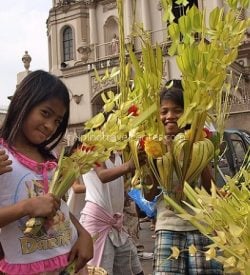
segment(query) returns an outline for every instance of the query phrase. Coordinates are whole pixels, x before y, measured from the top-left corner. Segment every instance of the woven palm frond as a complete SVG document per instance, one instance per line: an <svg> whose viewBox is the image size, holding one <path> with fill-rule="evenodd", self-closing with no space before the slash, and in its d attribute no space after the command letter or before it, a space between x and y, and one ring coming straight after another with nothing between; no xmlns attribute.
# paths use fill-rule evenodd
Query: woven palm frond
<svg viewBox="0 0 250 275"><path fill-rule="evenodd" d="M108 275L107 271L104 269L100 267L93 266L89 266L87 267L88 271L88 275Z"/></svg>

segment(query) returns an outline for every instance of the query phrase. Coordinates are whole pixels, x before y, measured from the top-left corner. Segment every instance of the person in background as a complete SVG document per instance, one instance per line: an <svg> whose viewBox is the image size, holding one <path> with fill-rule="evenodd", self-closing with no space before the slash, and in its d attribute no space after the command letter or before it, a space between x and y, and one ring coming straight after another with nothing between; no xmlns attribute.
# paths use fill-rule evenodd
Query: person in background
<svg viewBox="0 0 250 275"><path fill-rule="evenodd" d="M111 42L111 53L114 54L118 54L119 52L119 40L116 34L114 34L112 39Z"/></svg>
<svg viewBox="0 0 250 275"><path fill-rule="evenodd" d="M207 261L204 253L211 242L208 238L201 234L192 224L178 216L177 213L164 202L163 196L161 196L157 204L157 210L156 227L155 229L156 235L153 266L154 271L153 275L172 274L185 274L218 275L223 274L223 269L221 265L214 260ZM183 90L181 83L181 80L173 80L167 84L172 82L172 86L169 88L164 87L160 95L160 117L165 129L167 146L175 135L184 130L179 128L177 122L183 113L184 109ZM207 169L204 169L201 176L201 183L206 190L210 192L211 180L211 175ZM152 190L144 193L146 199L151 200L162 191L160 189L155 180ZM174 175L173 179L176 187L171 195L174 199L177 194L180 187L177 177ZM172 253L172 247L177 247L181 252L177 259L169 259ZM194 255L190 255L188 247L192 245L196 246L197 251Z"/></svg>
<svg viewBox="0 0 250 275"><path fill-rule="evenodd" d="M85 185L83 181L82 175L80 175L78 179L75 180L72 186L69 190L66 198L67 204L69 208L71 213L79 220L80 216L80 213L83 208L85 204L85 199L86 189ZM69 157L78 147L82 144L78 138L76 138L72 146L66 146L65 148L64 155Z"/></svg>
<svg viewBox="0 0 250 275"><path fill-rule="evenodd" d="M139 233L139 219L137 214L135 202L129 197L127 192L126 190L124 195L125 199L124 201L124 205L123 216L124 214L123 220L124 220L123 224L126 231L131 237L133 242L137 249L137 252L141 252L144 250L144 246L140 244Z"/></svg>
<svg viewBox="0 0 250 275"><path fill-rule="evenodd" d="M71 189L70 187L67 203L72 214L79 220L80 218L80 213L84 207L85 206L85 202L86 188L81 175L73 184Z"/></svg>
<svg viewBox="0 0 250 275"><path fill-rule="evenodd" d="M80 222L90 233L94 241L94 257L88 264L102 267L107 271L109 275L133 274L142 275L144 274L138 257L136 248L128 234L123 229L124 190L124 182L123 175L134 172L135 168L134 163L132 159L123 164L119 153L113 153L110 158L82 176L86 187L86 203L81 215Z"/></svg>
<svg viewBox="0 0 250 275"><path fill-rule="evenodd" d="M69 209L64 201L60 201L48 192L51 178L57 166L57 160L52 152L65 133L68 124L69 114L69 96L67 88L60 79L42 70L38 70L28 74L19 85L11 101L7 114L0 131L0 174L0 183L1 187L0 200L0 239L5 257L0 262L0 271L7 274L59 274L70 262L75 261L76 271L80 270L93 257L93 244L89 233L82 227L74 216L69 213ZM27 220L32 217L46 217L45 226L38 236L34 234L27 236L23 231ZM53 221L56 216L60 217L60 226L52 232L49 224L54 225Z"/></svg>

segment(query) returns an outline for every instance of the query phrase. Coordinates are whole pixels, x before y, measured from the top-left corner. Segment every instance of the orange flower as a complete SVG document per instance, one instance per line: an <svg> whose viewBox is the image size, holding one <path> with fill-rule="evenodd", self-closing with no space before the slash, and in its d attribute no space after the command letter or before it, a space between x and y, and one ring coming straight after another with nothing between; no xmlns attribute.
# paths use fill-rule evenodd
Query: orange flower
<svg viewBox="0 0 250 275"><path fill-rule="evenodd" d="M145 141L144 145L145 147L145 151L147 154L148 155L154 158L155 158L159 157L163 155L162 146L161 148L161 143L158 141L153 140L149 138L146 138Z"/></svg>

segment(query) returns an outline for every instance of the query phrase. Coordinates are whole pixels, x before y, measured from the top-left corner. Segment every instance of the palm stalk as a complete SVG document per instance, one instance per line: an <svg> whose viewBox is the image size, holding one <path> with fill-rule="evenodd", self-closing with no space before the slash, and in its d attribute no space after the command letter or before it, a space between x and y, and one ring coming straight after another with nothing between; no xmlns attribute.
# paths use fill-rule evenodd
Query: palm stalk
<svg viewBox="0 0 250 275"><path fill-rule="evenodd" d="M79 172L79 167L71 161L70 162L70 158L64 157L64 149L62 149L61 153L59 158L58 165L53 175L51 183L48 192L53 194L54 195L59 199L61 199L66 193L72 185L74 181L75 180L79 177L80 173ZM35 218L30 218L26 223L26 227L24 231L24 234L29 235L37 235L42 228L46 219L47 218L41 217L33 217Z"/></svg>
<svg viewBox="0 0 250 275"><path fill-rule="evenodd" d="M241 171L225 185L224 189L227 190L227 195L221 196L221 193L216 191L214 184L213 187L213 193L211 195L198 189L194 191L186 182L184 190L185 195L191 204L185 203L194 210L194 214L190 214L182 207L173 200L167 196L165 198L168 204L175 208L180 213L182 218L187 219L206 236L212 240L213 244L211 247L218 248L225 252L222 256L216 256L215 259L221 262L226 266L226 263L233 257L235 260L231 267L227 267L228 271L240 271L244 274L247 274L247 267L250 254L250 246L248 224L248 220L250 208L250 190L248 189L250 185L249 175L245 174L246 171L243 167ZM241 182L241 186L237 187L238 183L238 178L243 176L244 180ZM213 237L211 234L211 229L216 233ZM194 209L191 205L194 205Z"/></svg>
<svg viewBox="0 0 250 275"><path fill-rule="evenodd" d="M74 182L80 175L89 171L97 161L103 161L109 157L111 151L104 151L102 147L98 146L95 148L92 146L83 145L78 148L68 157L64 156L64 149L62 149L58 162L58 164L51 181L49 189L49 193L52 193L56 198L61 199L67 192ZM47 218L39 217L35 217L29 219L26 223L26 227L23 234L30 235L37 235L41 230Z"/></svg>

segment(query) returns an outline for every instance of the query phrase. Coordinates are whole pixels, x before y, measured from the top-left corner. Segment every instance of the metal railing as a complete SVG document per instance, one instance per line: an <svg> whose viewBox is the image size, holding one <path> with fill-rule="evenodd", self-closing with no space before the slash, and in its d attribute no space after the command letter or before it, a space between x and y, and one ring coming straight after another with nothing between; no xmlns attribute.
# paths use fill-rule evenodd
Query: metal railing
<svg viewBox="0 0 250 275"><path fill-rule="evenodd" d="M110 59L115 58L120 55L119 54L119 40L115 40L117 41L112 41L94 45L93 48L93 54L92 59L93 57L94 62L105 59ZM169 37L167 33L167 28L162 28L164 29L161 29L149 32L148 33L150 37L152 44L154 45L157 43L161 45L165 45L167 42L168 46L171 42ZM125 38L125 43L128 44L132 44L134 48L135 51L140 51L141 49L140 42L140 38L138 37L129 37Z"/></svg>

